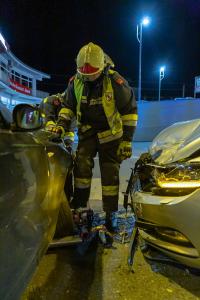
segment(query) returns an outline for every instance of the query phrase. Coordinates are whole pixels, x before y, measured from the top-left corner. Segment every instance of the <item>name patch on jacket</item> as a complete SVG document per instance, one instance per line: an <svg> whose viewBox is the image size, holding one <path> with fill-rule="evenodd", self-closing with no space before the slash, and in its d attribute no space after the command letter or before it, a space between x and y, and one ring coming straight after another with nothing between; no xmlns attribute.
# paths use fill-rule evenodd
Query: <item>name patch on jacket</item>
<svg viewBox="0 0 200 300"><path fill-rule="evenodd" d="M106 100L109 102L112 100L112 92L106 92L105 95Z"/></svg>

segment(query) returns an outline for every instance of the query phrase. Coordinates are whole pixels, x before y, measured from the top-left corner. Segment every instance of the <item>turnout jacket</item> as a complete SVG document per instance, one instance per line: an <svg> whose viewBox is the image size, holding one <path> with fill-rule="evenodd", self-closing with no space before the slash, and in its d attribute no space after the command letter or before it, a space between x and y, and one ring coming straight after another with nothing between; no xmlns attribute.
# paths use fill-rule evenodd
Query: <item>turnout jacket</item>
<svg viewBox="0 0 200 300"><path fill-rule="evenodd" d="M70 125L70 124L74 117L76 118L78 126L78 133L80 138L88 134L97 134L100 143L104 143L123 137L123 140L128 141L132 141L137 122L137 108L135 98L133 91L124 78L115 71L110 70L107 74L102 74L98 79L93 82L83 82L78 74L71 78L68 85L63 102L64 107L59 111L59 125L63 126L67 131Z"/></svg>
<svg viewBox="0 0 200 300"><path fill-rule="evenodd" d="M41 115L43 119L44 124L47 128L48 125L56 125L57 122L59 117L59 112L63 106L63 99L65 94L63 92L62 94L58 93L59 94L52 95L47 97L42 100L39 106L39 108ZM67 129L69 130L65 132L65 136L66 138L70 138L72 141L74 138L74 130L76 126L75 122L73 122L69 125L71 126Z"/></svg>
<svg viewBox="0 0 200 300"><path fill-rule="evenodd" d="M63 94L55 94L57 95L52 95L47 97L42 100L39 106L40 111L44 121L44 123L46 123L50 121L52 121L55 123L58 119L58 115L60 110L63 106Z"/></svg>
<svg viewBox="0 0 200 300"><path fill-rule="evenodd" d="M63 98L64 94L56 94L47 97L42 100L39 106L40 111L42 115L44 122L46 123L50 121L56 122L58 119L58 115L60 110L63 106Z"/></svg>

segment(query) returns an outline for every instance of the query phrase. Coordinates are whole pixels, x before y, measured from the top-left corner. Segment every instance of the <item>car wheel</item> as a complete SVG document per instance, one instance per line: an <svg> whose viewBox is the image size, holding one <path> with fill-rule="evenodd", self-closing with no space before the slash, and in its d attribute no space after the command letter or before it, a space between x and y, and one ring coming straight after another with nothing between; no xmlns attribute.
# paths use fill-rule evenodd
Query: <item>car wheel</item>
<svg viewBox="0 0 200 300"><path fill-rule="evenodd" d="M71 210L67 199L65 194L63 192L63 195L59 211L58 218L55 231L54 238L55 239L61 238L69 235L73 235L74 231L74 225Z"/></svg>

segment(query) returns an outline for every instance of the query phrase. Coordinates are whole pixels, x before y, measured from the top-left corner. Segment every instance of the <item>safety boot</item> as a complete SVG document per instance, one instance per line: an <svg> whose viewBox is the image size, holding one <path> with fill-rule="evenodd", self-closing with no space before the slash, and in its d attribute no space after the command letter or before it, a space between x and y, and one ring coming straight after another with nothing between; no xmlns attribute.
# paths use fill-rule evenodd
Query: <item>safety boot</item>
<svg viewBox="0 0 200 300"><path fill-rule="evenodd" d="M116 233L117 233L117 216L115 212L109 213L111 212L107 212L106 214L105 223L106 228L109 232L113 234Z"/></svg>

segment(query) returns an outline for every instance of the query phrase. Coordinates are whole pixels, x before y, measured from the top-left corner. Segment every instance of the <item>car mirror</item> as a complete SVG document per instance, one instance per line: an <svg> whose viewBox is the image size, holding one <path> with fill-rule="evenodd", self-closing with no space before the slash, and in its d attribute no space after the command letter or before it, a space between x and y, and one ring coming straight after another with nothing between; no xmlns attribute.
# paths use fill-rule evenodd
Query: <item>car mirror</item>
<svg viewBox="0 0 200 300"><path fill-rule="evenodd" d="M33 130L38 129L42 126L42 118L39 110L40 109L35 106L27 104L18 104L20 105L16 105L13 111L13 118L14 124L17 129L29 130Z"/></svg>

